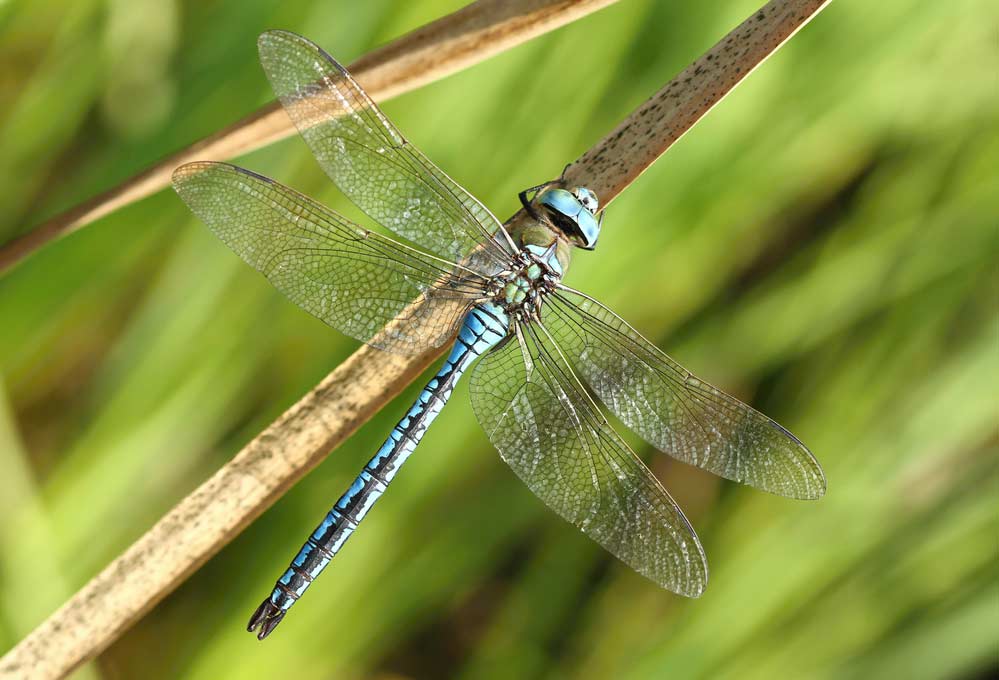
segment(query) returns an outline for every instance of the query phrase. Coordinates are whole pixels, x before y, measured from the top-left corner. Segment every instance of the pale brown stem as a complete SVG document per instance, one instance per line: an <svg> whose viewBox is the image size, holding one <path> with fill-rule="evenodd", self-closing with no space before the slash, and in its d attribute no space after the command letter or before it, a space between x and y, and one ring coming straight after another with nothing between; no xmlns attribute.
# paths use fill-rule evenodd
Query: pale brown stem
<svg viewBox="0 0 999 680"><path fill-rule="evenodd" d="M565 170L566 183L584 185L596 192L603 207L609 203L755 69L832 0L785 0L769 2L728 34L712 48L691 64L639 107L613 130Z"/></svg>
<svg viewBox="0 0 999 680"><path fill-rule="evenodd" d="M459 10L412 32L360 58L350 66L351 73L374 100L383 101L447 76L611 4L617 0L478 0ZM209 159L214 160L229 159L277 141L291 134L296 129L276 101L222 130L164 159L122 183L50 219L0 247L0 275L47 243L72 232L168 186L173 170L186 162Z"/></svg>
<svg viewBox="0 0 999 680"><path fill-rule="evenodd" d="M413 358L391 355L363 346L223 467L180 503L0 661L0 678L59 678L98 653L223 546L420 373L441 352L433 351ZM598 189L605 201L613 198L753 69L829 2L825 0L772 0L632 114L569 169L569 179Z"/></svg>

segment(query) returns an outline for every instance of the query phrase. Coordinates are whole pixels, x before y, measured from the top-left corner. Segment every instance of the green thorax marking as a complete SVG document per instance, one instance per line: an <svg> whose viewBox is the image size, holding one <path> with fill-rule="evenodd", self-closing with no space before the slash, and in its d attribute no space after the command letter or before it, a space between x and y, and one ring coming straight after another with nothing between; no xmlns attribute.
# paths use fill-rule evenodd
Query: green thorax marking
<svg viewBox="0 0 999 680"><path fill-rule="evenodd" d="M489 290L490 296L513 318L519 321L528 321L539 317L544 297L555 289L569 262L570 243L542 225L526 225L510 234L521 249L508 268L495 276Z"/></svg>

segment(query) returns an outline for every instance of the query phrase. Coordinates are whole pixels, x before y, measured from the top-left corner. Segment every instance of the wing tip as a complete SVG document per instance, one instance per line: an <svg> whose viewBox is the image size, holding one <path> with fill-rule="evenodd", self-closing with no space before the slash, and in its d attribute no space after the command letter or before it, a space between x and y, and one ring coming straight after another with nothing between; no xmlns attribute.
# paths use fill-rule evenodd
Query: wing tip
<svg viewBox="0 0 999 680"><path fill-rule="evenodd" d="M228 163L213 161L192 161L176 167L171 176L171 185L175 192L186 201L190 190L201 182L208 181L213 173L224 173L232 175L250 176L257 179L272 182L269 178Z"/></svg>
<svg viewBox="0 0 999 680"><path fill-rule="evenodd" d="M267 66L271 63L280 60L280 55L291 49L307 48L311 51L321 51L319 47L299 34L283 29L270 29L260 34L257 39L258 56L268 75L271 74Z"/></svg>
<svg viewBox="0 0 999 680"><path fill-rule="evenodd" d="M179 166L173 171L171 181L176 191L190 184L193 179L206 177L211 172L218 172L236 176L247 177L269 184L276 184L274 180L264 175L230 163L204 160L206 161L192 161Z"/></svg>
<svg viewBox="0 0 999 680"><path fill-rule="evenodd" d="M263 50L268 48L272 45L280 42L289 43L311 43L311 41L294 32L284 29L267 29L258 36L257 43L259 50Z"/></svg>
<svg viewBox="0 0 999 680"><path fill-rule="evenodd" d="M706 553L695 533L696 544L699 553L700 561L700 577L692 584L696 587L692 589L684 596L694 599L700 598L706 590L710 579L710 571Z"/></svg>
<svg viewBox="0 0 999 680"><path fill-rule="evenodd" d="M794 482L784 484L762 483L749 479L731 479L737 482L753 488L779 497L804 501L819 500L826 494L827 482L824 472L813 457L802 478L795 479Z"/></svg>
<svg viewBox="0 0 999 680"><path fill-rule="evenodd" d="M690 599L698 599L705 593L710 578L710 574L705 554L700 550L700 561L691 560L691 565L695 574L691 574L683 579L672 578L667 580L653 579L661 588Z"/></svg>
<svg viewBox="0 0 999 680"><path fill-rule="evenodd" d="M283 29L269 29L259 35L257 41L258 52L261 62L267 71L267 66L274 57L278 55L282 47L288 46L296 48L302 48L314 53L330 63L341 73L347 73L347 69L315 42L295 32Z"/></svg>
<svg viewBox="0 0 999 680"><path fill-rule="evenodd" d="M795 439L799 444L805 458L802 462L805 467L804 473L805 477L802 492L790 497L800 500L817 500L821 498L825 495L827 487L827 479L821 466L814 454L803 444L799 440Z"/></svg>
<svg viewBox="0 0 999 680"><path fill-rule="evenodd" d="M194 178L203 175L210 167L217 164L210 161L193 161L181 165L174 169L171 175L171 183L175 191L179 192Z"/></svg>
<svg viewBox="0 0 999 680"><path fill-rule="evenodd" d="M823 470L813 455L812 460L814 463L814 474L816 478L816 482L815 486L811 488L807 494L802 496L799 500L818 500L825 496L827 488L827 479Z"/></svg>
<svg viewBox="0 0 999 680"><path fill-rule="evenodd" d="M688 586L681 590L674 590L680 595L692 599L698 599L706 592L710 576L706 560L703 565L702 577L686 585Z"/></svg>
<svg viewBox="0 0 999 680"><path fill-rule="evenodd" d="M767 418L774 429L788 438L795 446L786 450L790 453L789 457L797 458L803 468L804 483L800 488L789 493L786 489L774 489L765 488L761 490L797 500L816 500L824 497L827 487L827 480L824 472L814 453L795 435L786 428L772 419Z"/></svg>
<svg viewBox="0 0 999 680"><path fill-rule="evenodd" d="M652 579L661 587L684 597L692 599L700 598L706 590L710 577L710 571L705 550L695 530L678 505L674 504L676 511L687 530L689 541L683 541L685 558L689 568L684 578L677 578L671 574L669 578L664 580L657 578Z"/></svg>

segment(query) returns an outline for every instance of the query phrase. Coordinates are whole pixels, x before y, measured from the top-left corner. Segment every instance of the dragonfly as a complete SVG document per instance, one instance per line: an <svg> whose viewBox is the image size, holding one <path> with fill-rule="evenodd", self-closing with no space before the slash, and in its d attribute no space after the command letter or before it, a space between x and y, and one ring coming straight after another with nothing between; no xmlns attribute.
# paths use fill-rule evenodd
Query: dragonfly
<svg viewBox="0 0 999 680"><path fill-rule="evenodd" d="M286 31L268 31L258 38L260 60L274 91L325 173L358 208L397 238L364 227L267 177L221 162L193 162L177 169L172 179L176 192L219 238L294 303L341 332L384 351L412 355L451 344L447 357L377 452L316 527L249 621L248 630L262 640L270 634L343 546L407 460L449 398L458 380L470 369L470 395L474 413L503 460L544 503L630 567L663 588L688 597L699 597L708 582L705 552L684 513L645 464L608 423L604 408L651 445L685 463L774 494L802 500L822 497L827 486L822 469L805 445L778 423L685 370L601 302L562 283L574 248L594 249L604 218L596 193L585 187L566 187L563 178L524 190L519 197L529 218L506 228L490 211L408 142L344 68L312 41Z"/></svg>

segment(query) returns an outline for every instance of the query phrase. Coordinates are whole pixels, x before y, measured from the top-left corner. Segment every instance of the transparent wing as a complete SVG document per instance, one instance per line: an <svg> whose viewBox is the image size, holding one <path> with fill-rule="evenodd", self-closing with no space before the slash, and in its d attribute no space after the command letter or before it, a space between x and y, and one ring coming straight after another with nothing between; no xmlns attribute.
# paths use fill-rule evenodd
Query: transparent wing
<svg viewBox="0 0 999 680"><path fill-rule="evenodd" d="M261 62L275 92L326 174L356 205L383 226L432 253L457 262L479 245L501 266L509 262L513 246L498 220L481 204L414 148L399 132L341 65L315 44L297 35L282 31L269 31L260 36L258 44Z"/></svg>
<svg viewBox="0 0 999 680"><path fill-rule="evenodd" d="M610 427L570 369L558 348L537 324L521 326L517 336L486 355L472 371L470 390L473 407L490 440L524 483L550 507L635 570L665 588L693 598L701 594L707 582L707 563L700 543L680 509L647 468Z"/></svg>
<svg viewBox="0 0 999 680"><path fill-rule="evenodd" d="M664 354L608 308L584 294L564 288L546 300L544 318L546 326L572 360L576 370L610 410L642 438L673 457L713 473L782 496L803 499L822 497L826 485L823 471L809 450L786 429L747 405L699 379Z"/></svg>
<svg viewBox="0 0 999 680"><path fill-rule="evenodd" d="M296 304L341 332L390 352L411 354L438 346L450 337L474 298L481 295L483 280L473 273L362 228L308 198L268 178L228 164L201 162L184 165L173 174L173 186L190 208L224 242Z"/></svg>

